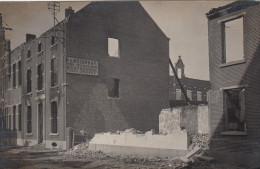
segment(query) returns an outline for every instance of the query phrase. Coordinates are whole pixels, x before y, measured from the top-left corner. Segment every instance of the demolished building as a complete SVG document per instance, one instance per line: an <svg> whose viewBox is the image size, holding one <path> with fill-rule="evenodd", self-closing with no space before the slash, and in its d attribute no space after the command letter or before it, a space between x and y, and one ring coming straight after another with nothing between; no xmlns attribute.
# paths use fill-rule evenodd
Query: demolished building
<svg viewBox="0 0 260 169"><path fill-rule="evenodd" d="M259 158L260 132L260 106L259 102L260 98L260 78L259 74L260 62L260 3L256 1L237 1L227 5L210 10L206 15L208 19L209 55L211 90L209 96L209 109L211 121L211 132L212 136L211 145L211 149L217 152L222 152L222 159L233 161L235 159L239 159L250 165L253 161L257 162ZM228 157L229 152L243 153L247 154L242 158L238 158L233 154Z"/></svg>

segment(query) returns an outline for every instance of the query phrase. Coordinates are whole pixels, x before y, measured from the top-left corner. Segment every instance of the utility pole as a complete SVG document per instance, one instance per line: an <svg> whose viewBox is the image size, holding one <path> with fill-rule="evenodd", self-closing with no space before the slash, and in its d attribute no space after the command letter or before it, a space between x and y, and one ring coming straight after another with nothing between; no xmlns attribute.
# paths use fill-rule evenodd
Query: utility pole
<svg viewBox="0 0 260 169"><path fill-rule="evenodd" d="M56 2L54 1L52 2L48 2L48 8L51 12L53 16L54 26L54 34L56 38L56 29L55 31L56 27L55 29L56 23L57 18L56 20L56 15L60 10L60 2Z"/></svg>

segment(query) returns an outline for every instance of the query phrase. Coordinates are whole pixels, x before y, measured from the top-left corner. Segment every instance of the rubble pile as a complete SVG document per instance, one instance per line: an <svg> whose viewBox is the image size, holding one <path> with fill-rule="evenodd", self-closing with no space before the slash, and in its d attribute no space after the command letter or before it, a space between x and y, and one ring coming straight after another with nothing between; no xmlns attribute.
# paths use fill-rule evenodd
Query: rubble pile
<svg viewBox="0 0 260 169"><path fill-rule="evenodd" d="M189 150L193 150L195 147L199 147L200 149L204 150L204 151L209 149L209 145L210 139L209 135L203 134L196 134L198 135L191 136L191 143L189 147Z"/></svg>

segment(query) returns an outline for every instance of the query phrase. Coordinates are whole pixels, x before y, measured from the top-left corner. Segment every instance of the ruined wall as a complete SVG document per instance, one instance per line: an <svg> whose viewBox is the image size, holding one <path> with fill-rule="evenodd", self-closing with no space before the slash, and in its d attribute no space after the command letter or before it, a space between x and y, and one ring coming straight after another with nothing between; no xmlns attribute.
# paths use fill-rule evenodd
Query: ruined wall
<svg viewBox="0 0 260 169"><path fill-rule="evenodd" d="M121 2L95 2L70 17L67 27L67 57L86 59L97 61L99 65L98 72L98 76L94 76L71 74L67 73L67 94L68 98L67 103L67 114L66 121L67 127L72 127L76 133L83 129L92 136L96 133L120 130L124 130L131 127L139 130L146 131L153 129L158 131L159 115L160 111L164 108L169 107L169 70L168 66L169 48L169 42L167 37L163 34L138 2L129 2L125 3ZM118 58L108 56L108 37L119 39L120 57ZM108 82L109 78L113 78L120 79L119 86L119 98L108 98Z"/></svg>
<svg viewBox="0 0 260 169"><path fill-rule="evenodd" d="M163 134L168 134L173 132L177 130L184 129L189 133L192 134L209 134L209 117L208 106L200 105L198 106L187 106L178 108L166 109L162 110L159 117L159 132Z"/></svg>

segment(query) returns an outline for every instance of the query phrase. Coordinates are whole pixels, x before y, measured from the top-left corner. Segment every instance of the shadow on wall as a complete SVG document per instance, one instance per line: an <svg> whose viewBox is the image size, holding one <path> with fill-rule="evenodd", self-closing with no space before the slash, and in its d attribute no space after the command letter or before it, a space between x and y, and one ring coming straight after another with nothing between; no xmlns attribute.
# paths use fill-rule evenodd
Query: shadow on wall
<svg viewBox="0 0 260 169"><path fill-rule="evenodd" d="M249 63L246 70L243 75L242 74L238 85L246 85L245 89L240 91L245 91L245 100L244 105L242 105L240 97L238 104L240 104L237 109L241 112L243 106L245 106L245 127L239 127L241 117L241 113L240 114L237 120L238 122L229 119L234 119L229 115L233 110L226 107L228 100L228 93L230 96L230 91L225 90L215 91L211 91L210 95L211 127L211 136L212 134L210 145L211 151L218 160L222 162L229 163L245 165L250 168L259 167L260 165L259 158L260 160L260 103L259 105L260 97L260 82L259 84L260 78L259 74L260 70L260 45L258 40L256 49L252 55L252 58L245 60ZM221 134L221 132L230 131L237 131L237 130L246 132L246 135L229 135ZM225 115L228 111L228 116ZM241 94L237 94L238 96ZM226 111L222 110L226 109Z"/></svg>
<svg viewBox="0 0 260 169"><path fill-rule="evenodd" d="M76 130L85 130L90 137L93 137L95 133L106 132L110 131L111 132L115 132L118 130L124 130L128 128L130 128L129 127L126 120L121 111L117 105L118 100L113 98L107 98L107 89L105 85L103 84L97 84L97 85L93 87L92 93L90 94L89 99L84 102L83 107L80 112L78 116L74 125Z"/></svg>

